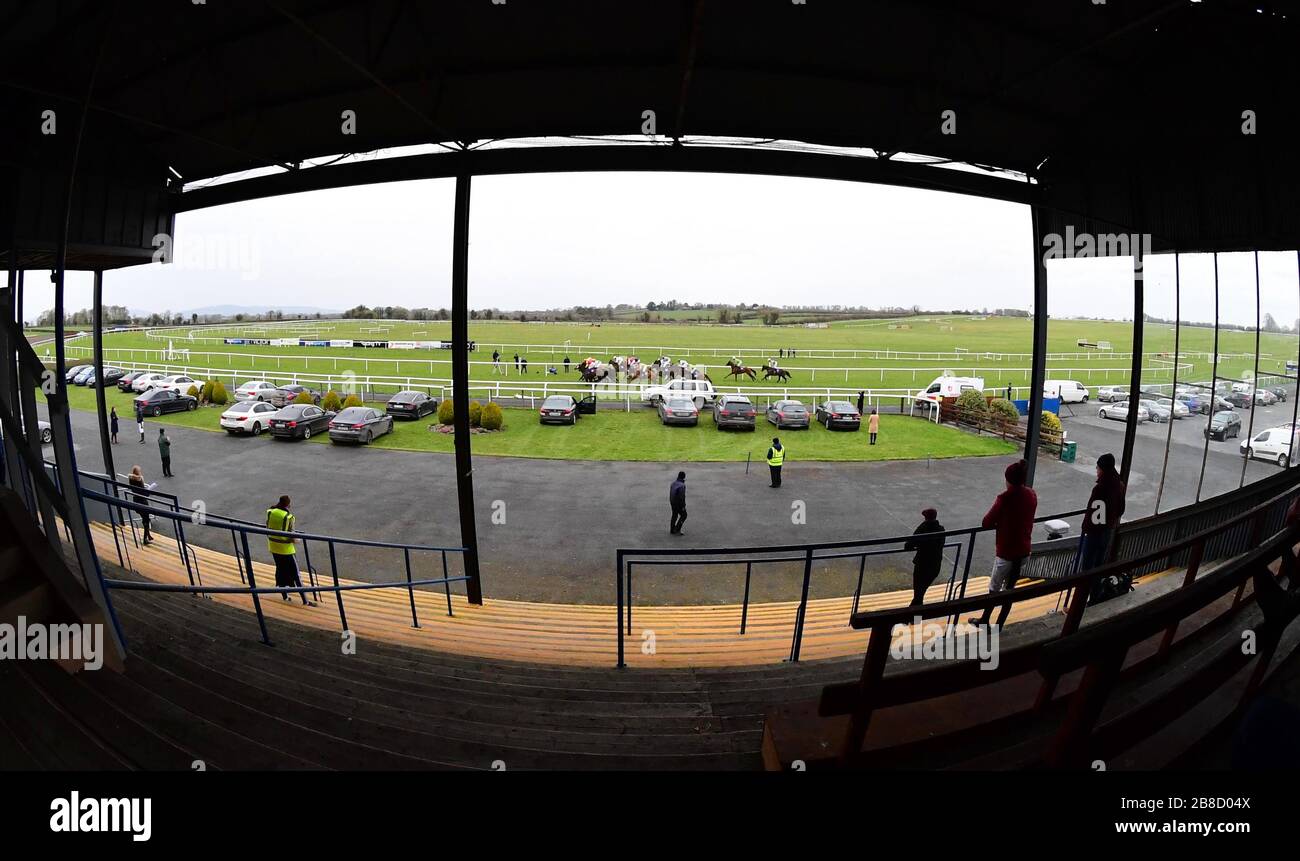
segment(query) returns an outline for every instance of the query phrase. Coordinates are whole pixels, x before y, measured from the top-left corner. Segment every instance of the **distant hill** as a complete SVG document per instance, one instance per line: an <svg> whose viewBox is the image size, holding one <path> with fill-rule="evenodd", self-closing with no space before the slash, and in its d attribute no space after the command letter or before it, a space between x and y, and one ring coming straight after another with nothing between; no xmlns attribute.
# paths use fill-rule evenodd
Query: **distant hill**
<svg viewBox="0 0 1300 861"><path fill-rule="evenodd" d="M308 306L278 306L264 305L246 306L226 304L185 309L175 312L185 316L196 314L203 316L215 315L232 316L239 314L251 315L264 314L270 311L279 311L287 315L314 315L318 313L323 316L340 314L339 310Z"/></svg>

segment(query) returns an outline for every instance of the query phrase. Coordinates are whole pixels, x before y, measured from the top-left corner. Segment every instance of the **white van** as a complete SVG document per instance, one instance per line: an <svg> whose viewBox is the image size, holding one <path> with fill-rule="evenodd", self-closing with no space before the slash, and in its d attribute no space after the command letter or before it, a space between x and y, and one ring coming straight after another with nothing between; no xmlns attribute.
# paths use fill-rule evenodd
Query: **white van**
<svg viewBox="0 0 1300 861"><path fill-rule="evenodd" d="M1240 451L1243 456L1252 459L1275 461L1279 467L1285 468L1290 465L1291 451L1300 436L1289 424L1258 432L1253 439L1243 440L1240 445Z"/></svg>
<svg viewBox="0 0 1300 861"><path fill-rule="evenodd" d="M942 376L937 378L924 390L917 393L915 397L916 403L937 403L943 398L959 396L963 391L972 390L983 392L984 388L984 378L968 377Z"/></svg>
<svg viewBox="0 0 1300 861"><path fill-rule="evenodd" d="M1044 384L1043 394L1044 398L1059 398L1062 403L1087 403L1089 399L1089 392L1087 388L1078 382L1070 380L1046 380Z"/></svg>

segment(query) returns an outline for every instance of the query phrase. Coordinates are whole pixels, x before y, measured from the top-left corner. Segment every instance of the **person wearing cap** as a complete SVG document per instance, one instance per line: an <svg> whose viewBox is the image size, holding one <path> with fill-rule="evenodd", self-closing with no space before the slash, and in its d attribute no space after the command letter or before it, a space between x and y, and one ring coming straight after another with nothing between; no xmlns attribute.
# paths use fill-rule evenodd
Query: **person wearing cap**
<svg viewBox="0 0 1300 861"><path fill-rule="evenodd" d="M904 544L904 551L916 551L913 560L913 587L914 595L910 606L918 606L924 603L925 594L928 589L939 576L943 557L943 540L941 535L945 530L937 519L937 511L933 508L926 508L921 513L924 521L914 530L913 537Z"/></svg>
<svg viewBox="0 0 1300 861"><path fill-rule="evenodd" d="M1105 564L1109 545L1125 509L1126 486L1116 470L1114 454L1104 453L1097 458L1096 473L1097 480L1092 490L1083 520L1079 547L1076 557L1076 572L1084 572Z"/></svg>
<svg viewBox="0 0 1300 861"><path fill-rule="evenodd" d="M677 478L670 486L670 505L672 514L670 520L670 534L678 535L682 534L682 528L687 517L686 506L686 475L685 471L679 471Z"/></svg>
<svg viewBox="0 0 1300 861"><path fill-rule="evenodd" d="M995 529L995 557L989 584L989 592L994 593L1013 589L1025 562L1031 551L1032 532L1037 503L1036 493L1026 485L1028 464L1022 459L1009 465L1004 472L1006 487L997 497L981 523L985 529ZM970 618L970 624L987 625L991 620L992 606L988 606L980 618ZM1010 603L1002 605L997 624L1002 626L1010 610Z"/></svg>

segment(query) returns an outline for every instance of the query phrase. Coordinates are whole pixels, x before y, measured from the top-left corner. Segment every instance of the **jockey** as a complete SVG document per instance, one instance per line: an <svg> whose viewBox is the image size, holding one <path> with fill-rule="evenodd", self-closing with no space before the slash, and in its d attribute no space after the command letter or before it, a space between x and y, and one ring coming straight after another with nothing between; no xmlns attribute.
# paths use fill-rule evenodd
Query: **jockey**
<svg viewBox="0 0 1300 861"><path fill-rule="evenodd" d="M774 358L769 358L767 365L770 369L777 370L777 360Z"/></svg>
<svg viewBox="0 0 1300 861"><path fill-rule="evenodd" d="M743 367L742 363L739 357L734 355L730 360L730 364L736 367Z"/></svg>

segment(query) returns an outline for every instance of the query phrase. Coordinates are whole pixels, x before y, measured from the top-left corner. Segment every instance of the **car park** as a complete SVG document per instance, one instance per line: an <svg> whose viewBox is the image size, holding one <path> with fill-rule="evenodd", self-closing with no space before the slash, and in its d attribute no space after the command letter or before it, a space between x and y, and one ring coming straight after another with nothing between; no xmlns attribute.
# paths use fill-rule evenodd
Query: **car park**
<svg viewBox="0 0 1300 861"><path fill-rule="evenodd" d="M1241 420L1239 414L1234 411L1218 411L1212 417L1210 423L1204 432L1209 439L1218 440L1239 437L1241 432Z"/></svg>
<svg viewBox="0 0 1300 861"><path fill-rule="evenodd" d="M386 414L395 418L415 419L436 413L438 408L439 401L422 392L414 391L401 391L387 401L385 409Z"/></svg>
<svg viewBox="0 0 1300 861"><path fill-rule="evenodd" d="M693 400L685 393L677 393L668 395L660 399L656 406L660 420L663 425L671 425L676 424L694 426L698 424L699 409Z"/></svg>
<svg viewBox="0 0 1300 861"><path fill-rule="evenodd" d="M712 411L715 426L719 429L730 427L738 428L754 431L756 424L756 409L752 402L747 397L739 395L723 395L715 401Z"/></svg>
<svg viewBox="0 0 1300 861"><path fill-rule="evenodd" d="M799 400L780 400L771 404L766 411L766 420L780 429L805 429L810 427L810 417L807 409Z"/></svg>
<svg viewBox="0 0 1300 861"><path fill-rule="evenodd" d="M1103 419L1127 421L1130 405L1129 401L1120 401L1099 409L1098 416ZM1149 421L1151 417L1147 410L1139 404L1137 408L1137 423Z"/></svg>
<svg viewBox="0 0 1300 861"><path fill-rule="evenodd" d="M1097 401L1109 403L1124 400L1129 397L1130 391L1129 387L1117 385L1100 386L1097 390Z"/></svg>
<svg viewBox="0 0 1300 861"><path fill-rule="evenodd" d="M1184 402L1169 398L1161 398L1156 400L1157 405L1169 411L1174 419L1177 420L1188 417L1191 411L1188 405Z"/></svg>
<svg viewBox="0 0 1300 861"><path fill-rule="evenodd" d="M82 368L72 380L73 384L80 386L85 386L87 382L94 374L95 369L93 365L89 365Z"/></svg>
<svg viewBox="0 0 1300 861"><path fill-rule="evenodd" d="M1296 435L1292 425L1284 425L1259 432L1253 439L1243 440L1240 446L1240 453L1247 458L1273 461L1280 467L1285 468L1290 465L1290 456Z"/></svg>
<svg viewBox="0 0 1300 861"><path fill-rule="evenodd" d="M271 394L278 389L274 384L264 380L254 380L243 383L236 389L234 397L238 401L269 401Z"/></svg>
<svg viewBox="0 0 1300 861"><path fill-rule="evenodd" d="M197 399L191 396L179 393L171 389L153 389L134 398L134 402L140 405L144 415L159 416L165 413L184 411L196 409L198 404Z"/></svg>
<svg viewBox="0 0 1300 861"><path fill-rule="evenodd" d="M653 385L646 388L642 396L643 402L656 404L666 398L679 395L690 398L698 411L716 399L717 393L709 380L702 380L680 379L671 380L667 385Z"/></svg>
<svg viewBox="0 0 1300 861"><path fill-rule="evenodd" d="M322 399L321 393L308 387L296 384L292 384L275 389L265 398L276 407L281 408L293 404L299 395L305 392L310 395L313 404L319 406Z"/></svg>
<svg viewBox="0 0 1300 861"><path fill-rule="evenodd" d="M276 412L276 407L261 401L238 401L221 414L219 425L230 434L247 434L255 436L260 435L262 431L268 429L270 419Z"/></svg>
<svg viewBox="0 0 1300 861"><path fill-rule="evenodd" d="M132 383L132 391L139 393L146 392L165 379L166 375L155 372L146 372L139 375Z"/></svg>
<svg viewBox="0 0 1300 861"><path fill-rule="evenodd" d="M345 408L335 415L328 425L328 434L331 442L346 442L363 444L369 444L374 438L393 431L395 418L374 408L361 406Z"/></svg>
<svg viewBox="0 0 1300 861"><path fill-rule="evenodd" d="M269 418L269 430L274 437L293 439L297 438L308 439L314 434L327 431L330 423L334 418L336 413L323 410L314 404L290 404L278 410Z"/></svg>
<svg viewBox="0 0 1300 861"><path fill-rule="evenodd" d="M93 366L90 365L82 364L69 368L65 373L65 383L73 383L77 376Z"/></svg>
<svg viewBox="0 0 1300 861"><path fill-rule="evenodd" d="M1046 380L1044 384L1043 394L1045 398L1057 398L1064 404L1075 403L1087 403L1089 399L1089 390L1084 386L1076 381L1070 380Z"/></svg>
<svg viewBox="0 0 1300 861"><path fill-rule="evenodd" d="M838 428L857 431L861 426L861 415L854 405L846 401L824 401L815 408L815 418L830 430Z"/></svg>
<svg viewBox="0 0 1300 861"><path fill-rule="evenodd" d="M568 395L551 395L544 400L539 409L539 423L544 424L553 423L575 425L579 418L578 405L575 399Z"/></svg>

